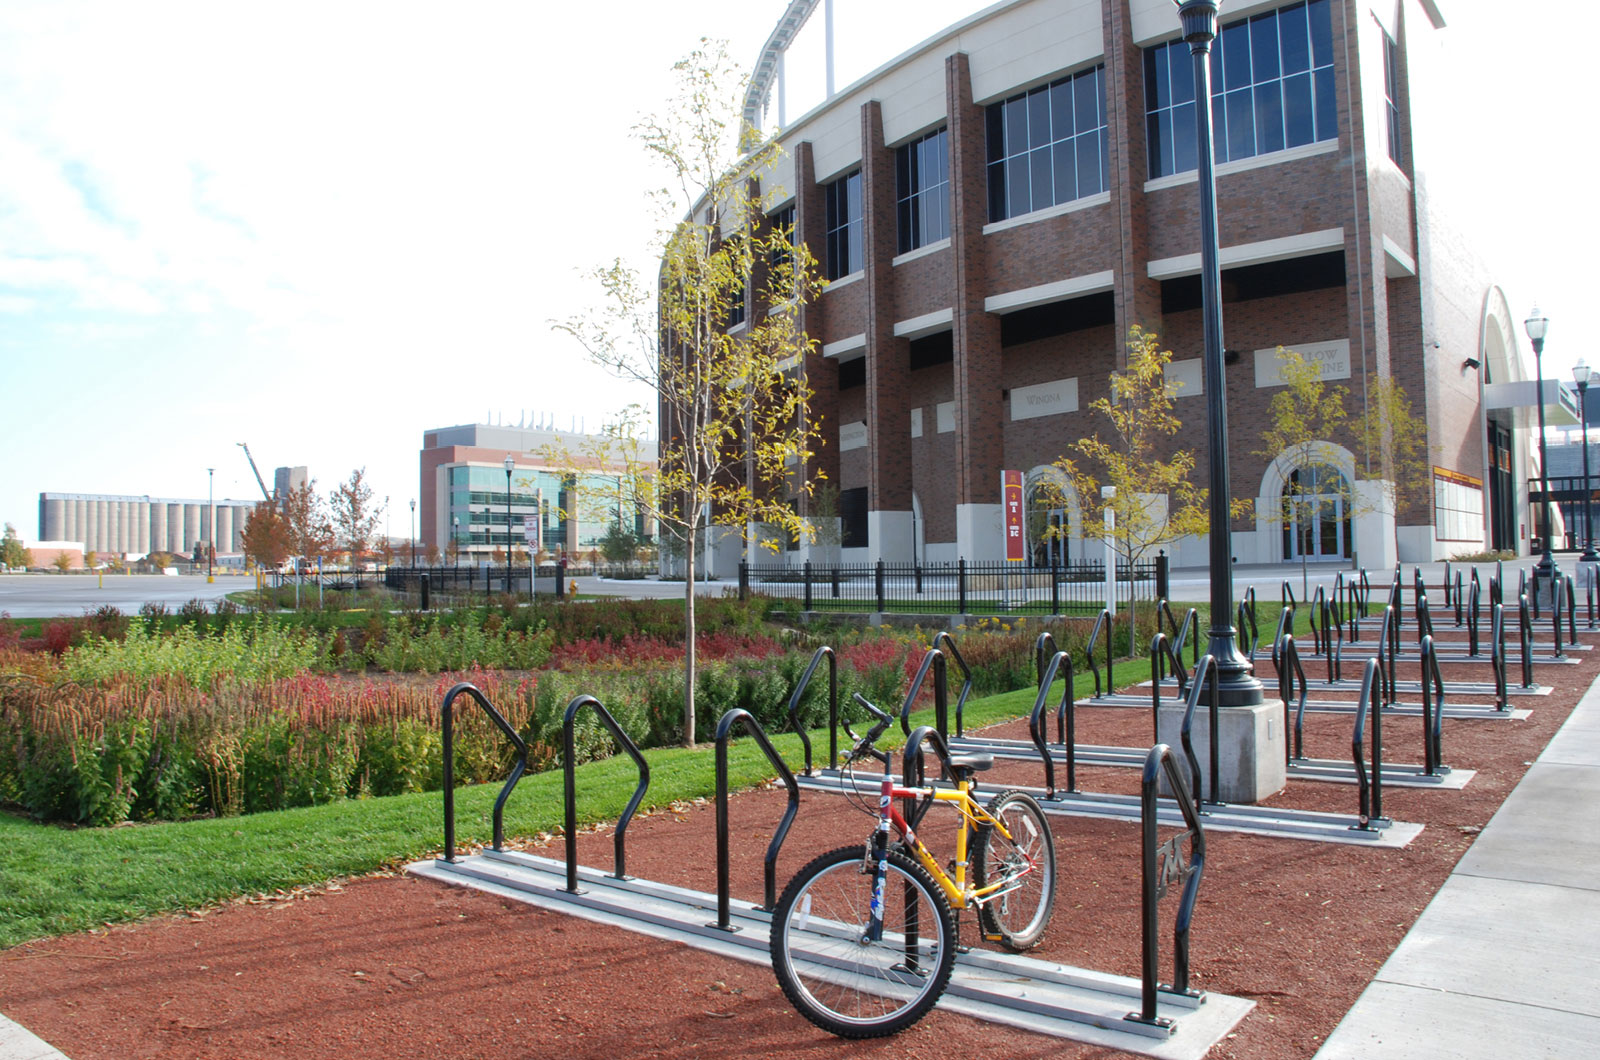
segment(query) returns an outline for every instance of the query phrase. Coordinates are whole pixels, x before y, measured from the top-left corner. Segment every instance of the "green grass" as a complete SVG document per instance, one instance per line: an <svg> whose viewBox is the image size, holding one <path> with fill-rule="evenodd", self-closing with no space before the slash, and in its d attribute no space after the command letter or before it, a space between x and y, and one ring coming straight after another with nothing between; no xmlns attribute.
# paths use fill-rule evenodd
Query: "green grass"
<svg viewBox="0 0 1600 1060"><path fill-rule="evenodd" d="M8 853L0 865L0 947L162 913L207 906L234 898L364 873L438 852L442 846L442 792L349 801L249 816L99 829L66 829L0 813L0 843ZM644 752L652 772L646 807L715 794L714 749L705 743L696 749L666 748ZM625 807L637 778L630 759L620 756L578 768L578 802L580 823L615 819ZM508 837L559 831L562 824L562 776L559 770L524 778L507 805L505 827ZM499 784L456 789L457 843L487 843L491 837L491 811ZM1024 689L968 703L963 716L968 728L1017 717L1031 709L1034 691ZM751 739L734 742L729 758L730 783L736 788L755 786L774 773ZM793 769L803 762L799 738L792 734L775 734L772 743ZM825 764L828 735L824 728L810 733L816 763ZM1086 694L1093 684L1085 674L1077 679L1077 694ZM914 723L932 723L932 710L914 714ZM884 745L897 745L900 736L893 730Z"/></svg>

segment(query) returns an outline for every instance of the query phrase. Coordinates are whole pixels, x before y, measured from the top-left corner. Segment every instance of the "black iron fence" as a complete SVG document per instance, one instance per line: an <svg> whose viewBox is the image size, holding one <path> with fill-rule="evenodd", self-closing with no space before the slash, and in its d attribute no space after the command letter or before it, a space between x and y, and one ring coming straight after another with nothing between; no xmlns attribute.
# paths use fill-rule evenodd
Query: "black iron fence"
<svg viewBox="0 0 1600 1060"><path fill-rule="evenodd" d="M1107 582L1103 563L1037 566L1003 562L959 562L944 564L891 563L784 566L740 565L739 596L744 600L753 592L791 602L797 610L809 611L992 614L1096 614L1106 606ZM1115 581L1110 585L1120 606L1132 601L1153 602L1161 595L1157 583L1165 580L1166 556L1152 561L1117 565Z"/></svg>

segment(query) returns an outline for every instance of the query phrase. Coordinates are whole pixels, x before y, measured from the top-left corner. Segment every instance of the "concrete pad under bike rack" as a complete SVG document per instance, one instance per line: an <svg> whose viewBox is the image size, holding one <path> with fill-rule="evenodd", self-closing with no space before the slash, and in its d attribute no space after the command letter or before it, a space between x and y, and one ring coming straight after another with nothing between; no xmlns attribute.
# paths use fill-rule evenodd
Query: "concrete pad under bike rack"
<svg viewBox="0 0 1600 1060"><path fill-rule="evenodd" d="M1331 813L1262 805L1226 804L1219 806L1210 803L1201 805L1206 832L1229 831L1278 838L1346 844L1385 849L1405 848L1424 828L1418 823L1397 821L1369 830L1355 828L1355 813ZM971 795L981 804L1001 790L1023 791L1035 798L1048 815L1097 817L1137 822L1141 820L1140 796L1080 791L1075 793L1059 789L1054 799L1047 797L1045 788L1016 784L972 788ZM871 783L849 788L835 770L823 770L819 776L796 778L803 789L843 795L851 791L876 800L878 784L877 774ZM1165 797L1159 802L1158 824L1181 828L1186 825L1175 803Z"/></svg>
<svg viewBox="0 0 1600 1060"><path fill-rule="evenodd" d="M1175 1021L1172 1031L1123 1019L1140 1006L1141 984L1137 978L1112 975L1014 955L975 950L957 955L954 974L938 1008L1034 1032L1170 1060L1200 1060L1255 1007L1252 1001L1210 992L1198 999L1160 992L1158 1013ZM450 863L433 859L406 866L411 874L496 895L760 965L769 965L770 914L750 903L732 900L732 932L716 928L717 897L711 894L640 879L619 880L596 869L579 867L580 894L566 892L565 862L517 852L488 850Z"/></svg>

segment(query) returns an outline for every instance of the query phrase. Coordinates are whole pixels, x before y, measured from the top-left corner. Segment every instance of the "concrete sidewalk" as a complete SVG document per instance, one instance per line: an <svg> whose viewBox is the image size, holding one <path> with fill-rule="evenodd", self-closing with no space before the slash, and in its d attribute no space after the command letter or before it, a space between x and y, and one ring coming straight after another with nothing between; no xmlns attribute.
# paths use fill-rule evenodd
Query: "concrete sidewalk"
<svg viewBox="0 0 1600 1060"><path fill-rule="evenodd" d="M20 1025L0 1014L0 1060L67 1060L65 1055Z"/></svg>
<svg viewBox="0 0 1600 1060"><path fill-rule="evenodd" d="M1317 1055L1317 1060L1355 1058L1594 1057L1600 1046L1600 855L1600 684L1597 680L1498 811L1404 939Z"/></svg>

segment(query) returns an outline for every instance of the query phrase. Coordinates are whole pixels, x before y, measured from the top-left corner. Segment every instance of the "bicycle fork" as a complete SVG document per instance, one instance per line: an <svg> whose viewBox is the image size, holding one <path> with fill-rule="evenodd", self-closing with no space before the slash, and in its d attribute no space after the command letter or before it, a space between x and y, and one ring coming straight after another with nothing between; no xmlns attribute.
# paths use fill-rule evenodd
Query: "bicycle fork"
<svg viewBox="0 0 1600 1060"><path fill-rule="evenodd" d="M890 844L893 780L886 775L881 789L878 824L873 833L870 862L873 874L869 919L861 940L862 945L881 942L883 938L885 895L888 871L888 853ZM920 931L920 905L917 890L908 880L905 886L905 912L903 941L904 959L894 970L920 976L927 974L919 955Z"/></svg>

